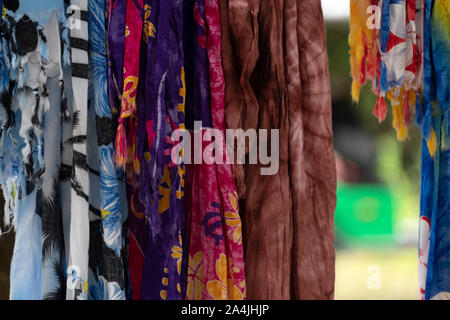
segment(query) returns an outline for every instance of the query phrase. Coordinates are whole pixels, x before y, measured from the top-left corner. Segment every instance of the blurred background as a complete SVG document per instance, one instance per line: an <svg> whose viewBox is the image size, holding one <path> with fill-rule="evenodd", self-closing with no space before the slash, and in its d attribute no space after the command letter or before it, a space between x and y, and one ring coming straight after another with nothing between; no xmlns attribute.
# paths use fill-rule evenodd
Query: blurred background
<svg viewBox="0 0 450 320"><path fill-rule="evenodd" d="M338 199L335 217L336 233L336 274L335 299L417 299L417 253L420 177L420 136L417 129L411 129L409 138L405 143L396 141L390 111L386 120L381 125L372 114L375 98L368 88L362 89L360 103L356 105L352 103L350 95L351 82L347 39L349 31L349 0L322 0L323 9L327 28L329 65L332 91L334 138L338 175ZM13 244L14 232L0 237L0 300L8 298L8 274Z"/></svg>
<svg viewBox="0 0 450 320"><path fill-rule="evenodd" d="M385 121L379 124L377 119L371 114L376 101L368 86L362 90L359 104L353 104L350 96L351 88L348 37L349 31L349 0L321 0L327 29L327 41L332 95L334 142L338 175L338 199L335 217L336 239L336 272L335 299L417 299L417 255L420 182L420 132L415 128L411 128L408 140L404 142L397 141L392 126L392 115L388 102L388 115Z"/></svg>

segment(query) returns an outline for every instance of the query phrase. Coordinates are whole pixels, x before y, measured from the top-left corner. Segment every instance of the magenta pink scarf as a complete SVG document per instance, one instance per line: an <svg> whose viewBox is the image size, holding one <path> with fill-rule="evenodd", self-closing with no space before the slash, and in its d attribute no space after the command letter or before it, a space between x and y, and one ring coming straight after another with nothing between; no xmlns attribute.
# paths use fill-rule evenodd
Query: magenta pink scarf
<svg viewBox="0 0 450 320"><path fill-rule="evenodd" d="M226 299L235 300L245 299L246 291L241 222L239 214L238 199L231 165L225 164L201 164L194 167L190 166L191 172L187 174L187 179L192 178L192 202L186 206L192 208L190 214L190 238L188 272L188 279L186 295L186 299L211 299L222 300ZM221 32L219 8L217 0L204 0L204 6L207 26L207 32L206 44L209 63L209 73L211 93L211 111L213 128L220 130L224 134L225 125L224 120L224 103L225 85L221 57ZM198 1L200 6L203 1ZM224 154L226 149L224 144Z"/></svg>

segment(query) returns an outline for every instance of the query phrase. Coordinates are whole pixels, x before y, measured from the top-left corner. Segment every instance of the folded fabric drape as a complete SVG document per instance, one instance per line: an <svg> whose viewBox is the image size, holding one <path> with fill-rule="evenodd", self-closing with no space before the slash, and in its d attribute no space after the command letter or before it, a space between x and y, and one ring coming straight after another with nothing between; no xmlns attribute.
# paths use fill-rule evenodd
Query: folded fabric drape
<svg viewBox="0 0 450 320"><path fill-rule="evenodd" d="M231 165L214 163L187 164L186 189L191 190L187 196L186 207L188 219L189 241L189 254L186 299L193 300L222 300L227 299L240 300L246 297L242 240L242 231L235 185ZM186 108L187 118L193 122L188 122L188 127L194 135L199 133L203 137L212 129L216 129L223 133L225 128L224 115L224 93L225 87L221 59L221 41L220 18L217 0L194 0L184 2L185 15L193 18L185 20L185 37L186 65L191 67L187 70L187 99ZM193 146L205 153L205 147ZM194 123L200 121L200 128ZM227 146L223 145L222 154Z"/></svg>
<svg viewBox="0 0 450 320"><path fill-rule="evenodd" d="M107 8L104 0L90 0L88 14L89 28L89 98L87 140L87 162L89 169L90 189L89 196L90 210L89 239L89 273L88 284L89 299L98 300L124 300L129 295L126 282L128 253L127 230L125 222L128 216L123 173L116 170L114 155L114 138L115 128L112 124L112 115L107 93L107 61L106 38L106 19L105 12Z"/></svg>
<svg viewBox="0 0 450 320"><path fill-rule="evenodd" d="M450 66L450 8L446 0L391 0L371 1L370 4L378 4L381 13L380 28L366 29L365 21L364 5L370 2L351 0L350 4L352 13L350 22L351 30L349 38L353 81L352 96L357 101L359 89L369 78L372 82L372 89L378 97L374 112L380 121L384 120L386 113L385 96L391 101L394 119L393 125L397 132L397 138L403 141L408 135L408 129L411 125L413 116L422 133L419 258L419 299L448 299L450 290L449 265L450 260L449 235L450 218L448 204L449 190L449 146L448 135ZM376 45L374 50L367 50L369 42ZM376 60L376 66L371 64ZM376 47L379 41L380 47Z"/></svg>
<svg viewBox="0 0 450 320"><path fill-rule="evenodd" d="M246 189L240 188L242 201L241 212L243 219L247 290L247 298L252 299L332 299L334 294L334 211L336 203L336 176L332 140L330 91L325 39L325 29L319 1L245 1L231 1L221 0L224 69L226 82L226 114L227 124L230 128L279 129L279 170L275 176L262 176L259 172L262 165L245 165L243 169L235 166L238 185L244 184Z"/></svg>
<svg viewBox="0 0 450 320"><path fill-rule="evenodd" d="M119 300L127 299L180 300L221 299L332 299L334 292L333 212L336 202L336 178L332 141L330 92L324 26L320 2L311 0L51 0L43 2L20 0L0 2L6 8L1 19L0 64L0 181L5 199L5 222L15 224L16 238L11 268L11 299ZM259 137L273 153L276 169L274 175L261 175L262 163L242 165L227 163L227 143L219 143L227 129L257 130L270 132ZM210 145L189 144L187 135L198 136ZM203 158L189 161L186 156L198 150Z"/></svg>

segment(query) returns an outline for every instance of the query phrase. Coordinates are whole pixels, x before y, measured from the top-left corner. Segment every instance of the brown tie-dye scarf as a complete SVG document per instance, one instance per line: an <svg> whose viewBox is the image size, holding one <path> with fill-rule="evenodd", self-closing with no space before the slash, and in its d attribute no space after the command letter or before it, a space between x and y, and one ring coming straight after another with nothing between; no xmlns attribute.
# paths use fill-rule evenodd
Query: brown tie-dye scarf
<svg viewBox="0 0 450 320"><path fill-rule="evenodd" d="M228 128L280 129L280 158L278 174L271 176L260 176L260 165L235 166L236 182L239 189L244 230L247 291L247 299L332 299L334 295L334 213L336 202L336 172L332 141L331 102L325 30L320 0L220 0L223 47L222 51L226 85L226 119Z"/></svg>

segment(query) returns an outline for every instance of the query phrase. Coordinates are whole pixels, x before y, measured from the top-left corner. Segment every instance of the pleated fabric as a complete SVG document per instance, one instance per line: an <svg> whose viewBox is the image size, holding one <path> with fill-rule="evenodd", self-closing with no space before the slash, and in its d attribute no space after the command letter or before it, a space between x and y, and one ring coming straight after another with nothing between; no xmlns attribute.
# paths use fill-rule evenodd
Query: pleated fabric
<svg viewBox="0 0 450 320"><path fill-rule="evenodd" d="M13 220L16 230L16 240L11 268L11 299L113 300L134 299L172 300L179 299L332 299L334 288L333 216L336 184L332 139L329 83L323 19L319 1L307 0L51 0L43 2L20 0L17 8L7 7L0 45L0 143L0 179L5 199L5 221ZM265 164L233 165L226 163L227 145L216 143L197 145L199 136L205 142L224 137L226 128L260 130L260 146L266 144L275 156L275 175L264 175ZM193 135L194 150L207 155L200 163L176 162L192 151L185 137L179 145L171 139L175 132Z"/></svg>
<svg viewBox="0 0 450 320"><path fill-rule="evenodd" d="M185 171L183 163L175 163L172 156L174 144L171 140L172 133L177 130L183 130L185 126L185 89L184 55L182 43L183 9L183 1L179 0L144 2L144 10L150 11L144 22L145 64L140 80L144 88L138 94L138 117L137 148L142 171L137 182L139 190L139 197L143 210L143 215L149 229L143 269L140 298L148 300L182 300L185 292L186 280L187 247L184 208L184 177ZM182 148L178 153L178 157L183 153Z"/></svg>
<svg viewBox="0 0 450 320"><path fill-rule="evenodd" d="M422 108L417 112L421 112L421 126L423 137L422 148L421 179L420 229L419 246L419 299L435 299L450 300L450 278L449 274L450 252L448 245L450 238L450 211L449 204L450 160L448 118L449 120L450 46L450 9L447 2L436 0L425 2L424 19L424 64L423 101Z"/></svg>
<svg viewBox="0 0 450 320"><path fill-rule="evenodd" d="M116 170L114 154L114 139L115 127L112 123L112 115L107 94L106 15L105 0L90 0L88 13L89 31L89 70L88 74L89 86L89 98L87 132L87 166L89 170L90 187L89 192L89 250L88 299L93 300L125 300L128 293L127 282L127 250L128 244L126 235L127 231L125 222L128 217L123 170Z"/></svg>
<svg viewBox="0 0 450 320"><path fill-rule="evenodd" d="M246 297L242 240L242 230L236 189L230 165L203 161L188 164L186 170L186 201L187 227L189 243L189 256L188 260L186 299L193 300L223 300L229 299L240 300ZM184 23L185 36L186 68L188 93L186 107L187 127L191 132L191 136L204 137L209 135L210 140L216 134L224 135L224 92L225 86L221 61L221 37L219 8L217 0L195 0L184 2L185 24ZM206 146L194 143L194 152L205 154ZM225 155L225 145L221 145L216 152ZM212 129L217 130L213 135ZM214 158L210 152L209 157Z"/></svg>
<svg viewBox="0 0 450 320"><path fill-rule="evenodd" d="M70 211L63 210L63 220L66 250L66 260L74 281L74 285L67 288L67 300L77 299L88 300L88 271L89 263L88 259L89 243L89 175L86 154L86 144L88 117L88 27L87 15L88 5L87 0L72 0L70 3L72 10L76 10L80 17L84 17L72 23L80 25L70 29L72 78L72 88L73 94L72 101L73 115L76 122L72 131L71 139L78 142L72 145L71 174L71 180ZM79 41L80 45L76 45Z"/></svg>
<svg viewBox="0 0 450 320"><path fill-rule="evenodd" d="M63 35L61 26L65 21L63 1L49 1L40 7L31 1L22 1L15 3L6 3L2 24L6 33L2 35L1 73L2 143L2 188L6 200L5 213L7 224L12 217L16 231L16 240L11 264L10 299L56 299L64 297L65 286L64 279L61 275L63 248L62 240L61 207L58 190L60 159L59 145L60 115L60 85L62 77L62 64L61 51L67 53L67 46L62 50ZM57 132L53 135L43 129L47 127Z"/></svg>
<svg viewBox="0 0 450 320"><path fill-rule="evenodd" d="M228 127L248 129L279 129L279 170L275 176L260 175L261 164L234 168L238 185L246 184L240 194L244 231L247 295L248 299L332 299L334 294L334 211L336 203L336 173L332 142L331 105L325 30L320 2L311 0L286 1L232 1L220 0L223 41L222 53L226 84L226 118Z"/></svg>
<svg viewBox="0 0 450 320"><path fill-rule="evenodd" d="M81 1L71 3L58 0L42 2L19 1L17 8L7 7L3 23L11 37L2 34L1 61L2 83L1 118L3 147L11 146L10 150L2 152L1 182L7 202L5 206L7 217L13 220L17 233L11 269L10 299L126 299L126 240L121 235L127 215L123 178L115 170L113 152L114 127L107 122L95 119L111 117L106 91L105 3L101 0ZM88 98L88 85L91 81L91 90ZM87 41L90 34L94 41Z"/></svg>

